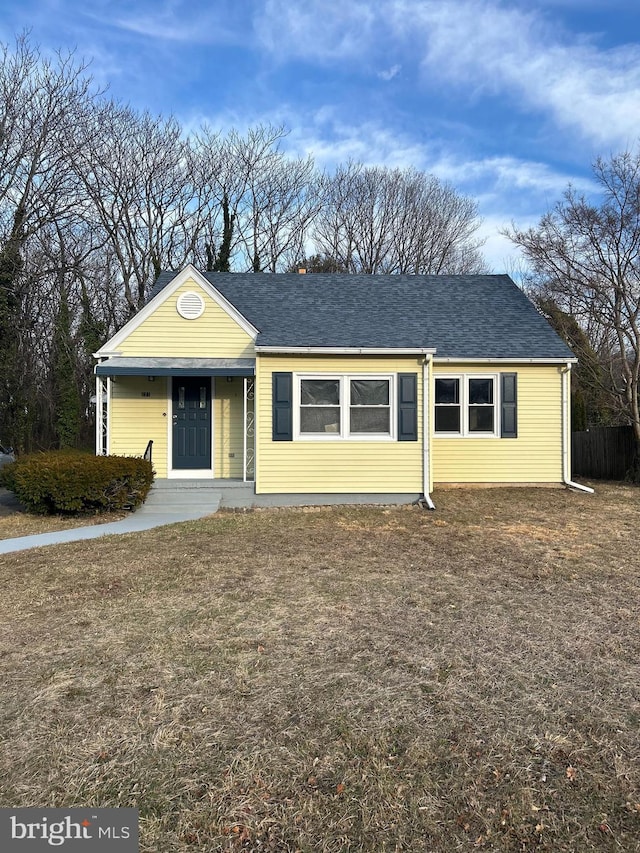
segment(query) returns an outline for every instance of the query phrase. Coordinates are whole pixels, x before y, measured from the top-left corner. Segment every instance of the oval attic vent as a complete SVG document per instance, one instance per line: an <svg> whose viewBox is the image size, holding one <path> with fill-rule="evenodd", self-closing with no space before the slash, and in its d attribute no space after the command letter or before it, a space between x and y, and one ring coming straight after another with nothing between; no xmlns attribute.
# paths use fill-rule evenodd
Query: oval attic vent
<svg viewBox="0 0 640 853"><path fill-rule="evenodd" d="M198 294L192 291L181 294L177 301L177 312L184 318L190 320L199 318L203 313L205 309L205 304L203 298Z"/></svg>

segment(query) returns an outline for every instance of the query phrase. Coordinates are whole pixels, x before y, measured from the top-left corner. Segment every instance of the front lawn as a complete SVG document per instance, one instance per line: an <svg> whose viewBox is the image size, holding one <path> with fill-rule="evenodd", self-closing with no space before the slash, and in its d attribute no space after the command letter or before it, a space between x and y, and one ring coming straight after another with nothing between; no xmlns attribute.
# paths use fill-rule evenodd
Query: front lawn
<svg viewBox="0 0 640 853"><path fill-rule="evenodd" d="M640 489L601 483L595 496L547 489L450 490L436 493L437 513L411 508L318 508L229 513L152 531L0 556L3 613L0 634L0 806L130 806L141 810L141 851L168 853L195 851L424 851L640 851L640 559L638 555Z"/></svg>

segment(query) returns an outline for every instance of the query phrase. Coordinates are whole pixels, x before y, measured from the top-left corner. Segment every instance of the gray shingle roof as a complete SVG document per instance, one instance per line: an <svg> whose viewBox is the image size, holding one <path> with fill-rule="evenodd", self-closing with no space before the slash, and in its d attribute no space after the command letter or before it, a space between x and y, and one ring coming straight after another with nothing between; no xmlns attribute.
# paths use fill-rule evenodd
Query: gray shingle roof
<svg viewBox="0 0 640 853"><path fill-rule="evenodd" d="M206 278L259 330L257 345L279 347L437 348L436 357L463 358L570 358L574 355L508 275L454 275L432 276L388 275L205 273ZM171 281L176 273L162 273L150 294L151 299Z"/></svg>

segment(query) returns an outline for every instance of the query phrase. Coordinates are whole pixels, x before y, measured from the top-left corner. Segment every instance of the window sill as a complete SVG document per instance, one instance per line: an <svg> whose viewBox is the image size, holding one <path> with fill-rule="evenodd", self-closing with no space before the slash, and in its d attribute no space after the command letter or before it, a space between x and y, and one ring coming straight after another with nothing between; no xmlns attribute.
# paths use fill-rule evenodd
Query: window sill
<svg viewBox="0 0 640 853"><path fill-rule="evenodd" d="M307 435L293 435L294 442L329 442L333 443L338 442L342 443L365 442L374 442L389 443L398 441L395 436L383 435L369 435L365 434L356 436L357 435L344 436L328 433L329 434Z"/></svg>
<svg viewBox="0 0 640 853"><path fill-rule="evenodd" d="M434 432L431 436L435 439L441 438L450 439L499 439L502 437L495 433L468 433L464 434L460 433L454 433Z"/></svg>

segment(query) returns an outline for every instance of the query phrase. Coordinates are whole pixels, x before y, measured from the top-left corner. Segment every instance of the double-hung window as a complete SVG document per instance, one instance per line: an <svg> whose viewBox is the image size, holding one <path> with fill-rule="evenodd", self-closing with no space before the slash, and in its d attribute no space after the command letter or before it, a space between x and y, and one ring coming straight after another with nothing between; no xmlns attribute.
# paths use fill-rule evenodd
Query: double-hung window
<svg viewBox="0 0 640 853"><path fill-rule="evenodd" d="M498 384L496 375L464 375L435 377L435 387L434 404L435 410L434 427L435 433L441 434L467 436L490 437L499 435L498 410Z"/></svg>
<svg viewBox="0 0 640 853"><path fill-rule="evenodd" d="M348 378L349 388L349 432L353 435L369 434L380 435L391 435L391 417L390 378Z"/></svg>
<svg viewBox="0 0 640 853"><path fill-rule="evenodd" d="M300 439L374 439L395 438L394 381L393 375L329 375L325 376L311 375L297 375L295 384L297 399L295 425L295 436Z"/></svg>
<svg viewBox="0 0 640 853"><path fill-rule="evenodd" d="M300 381L300 434L306 434L339 433L341 424L341 380L337 378L307 378Z"/></svg>

